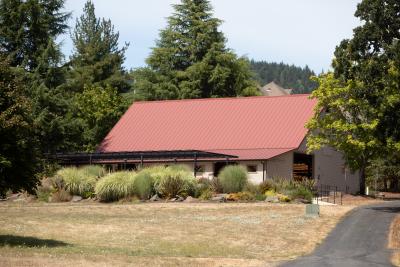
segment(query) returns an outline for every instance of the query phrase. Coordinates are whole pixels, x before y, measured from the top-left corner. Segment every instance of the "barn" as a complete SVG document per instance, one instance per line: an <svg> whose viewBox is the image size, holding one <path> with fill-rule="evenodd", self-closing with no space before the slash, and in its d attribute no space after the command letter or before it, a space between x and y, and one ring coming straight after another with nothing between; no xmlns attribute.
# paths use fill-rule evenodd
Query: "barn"
<svg viewBox="0 0 400 267"><path fill-rule="evenodd" d="M131 106L105 138L91 159L91 163L105 164L114 169L135 169L156 164L187 164L193 171L196 177L211 178L218 175L220 170L228 164L240 164L246 168L250 178L255 184L274 177L289 179L301 179L305 177L316 180L317 184L335 186L341 190L351 192L359 192L358 173L349 171L346 167L341 153L327 147L309 154L307 152L307 130L304 125L313 115L317 100L309 98L308 94L298 95L246 97L137 102Z"/></svg>

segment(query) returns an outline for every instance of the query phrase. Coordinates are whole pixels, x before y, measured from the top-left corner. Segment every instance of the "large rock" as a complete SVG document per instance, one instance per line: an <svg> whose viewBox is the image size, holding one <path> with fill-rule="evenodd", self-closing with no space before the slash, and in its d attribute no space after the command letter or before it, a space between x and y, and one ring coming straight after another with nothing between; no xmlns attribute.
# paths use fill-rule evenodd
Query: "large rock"
<svg viewBox="0 0 400 267"><path fill-rule="evenodd" d="M83 198L80 196L78 196L74 195L71 200L71 202L78 202L82 200Z"/></svg>
<svg viewBox="0 0 400 267"><path fill-rule="evenodd" d="M157 201L161 200L157 194L153 195L150 199L150 201Z"/></svg>
<svg viewBox="0 0 400 267"><path fill-rule="evenodd" d="M268 196L265 200L265 202L275 203L279 203L279 199L278 196Z"/></svg>
<svg viewBox="0 0 400 267"><path fill-rule="evenodd" d="M189 203L198 202L198 199L196 198L194 198L190 196L189 196L183 201Z"/></svg>
<svg viewBox="0 0 400 267"><path fill-rule="evenodd" d="M219 194L211 198L211 201L221 202L225 202L227 198L227 194Z"/></svg>

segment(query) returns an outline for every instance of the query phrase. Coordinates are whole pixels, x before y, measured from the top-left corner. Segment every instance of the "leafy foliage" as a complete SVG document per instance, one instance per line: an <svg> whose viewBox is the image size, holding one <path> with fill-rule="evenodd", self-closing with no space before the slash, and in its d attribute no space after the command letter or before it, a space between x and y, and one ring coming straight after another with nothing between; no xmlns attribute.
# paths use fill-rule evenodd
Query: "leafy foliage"
<svg viewBox="0 0 400 267"><path fill-rule="evenodd" d="M400 48L400 19L398 15L400 11L400 6L397 1L385 0L363 0L357 7L355 16L363 21L362 25L354 29L352 38L341 42L335 51L335 57L333 61L334 74L326 74L319 78L320 87L313 96L319 99L319 108L327 111L326 115L322 116L315 115L308 127L313 130L319 127L319 134L315 131L310 139L313 150L325 144L333 145L337 149L345 153L346 159L351 167L360 169L360 192L365 193L365 168L374 159L400 149L400 133L398 125L400 118L400 87L399 80Z"/></svg>
<svg viewBox="0 0 400 267"><path fill-rule="evenodd" d="M117 172L108 175L99 180L96 185L95 190L96 195L101 201L105 201L107 202L119 200L128 197L133 196L135 192L134 182L136 174L133 172Z"/></svg>
<svg viewBox="0 0 400 267"><path fill-rule="evenodd" d="M75 105L77 112L77 116L80 120L83 128L82 139L83 137L82 144L85 151L93 151L119 119L125 109L123 98L118 93L116 89L109 87L103 88L96 86L85 87L83 93L75 95Z"/></svg>
<svg viewBox="0 0 400 267"><path fill-rule="evenodd" d="M109 87L114 88L119 92L126 92L130 87L128 81L129 79L122 65L125 59L125 52L128 47L127 43L123 48L119 48L119 33L114 31L114 27L110 20L102 19L97 18L95 14L95 8L92 1L87 1L83 10L83 14L76 22L75 28L71 37L74 45L74 52L71 58L71 68L69 73L70 79L69 87L76 92L82 92L86 86L102 87L104 88Z"/></svg>
<svg viewBox="0 0 400 267"><path fill-rule="evenodd" d="M256 78L259 83L262 86L273 81L283 87L293 89L292 94L309 93L316 89L318 84L310 78L316 74L306 66L303 68L292 65L281 63L268 62L264 61L257 61L251 60L250 63L251 68L256 74Z"/></svg>
<svg viewBox="0 0 400 267"><path fill-rule="evenodd" d="M231 165L223 168L220 173L218 177L220 183L222 187L224 193L233 193L242 191L248 181L247 172L245 168L241 166L237 165Z"/></svg>
<svg viewBox="0 0 400 267"><path fill-rule="evenodd" d="M17 191L21 189L27 190L31 192L38 182L35 176L38 165L38 144L34 134L33 120L32 115L32 103L26 95L26 89L18 78L13 72L4 57L0 57L0 143L0 196L4 196L7 190Z"/></svg>
<svg viewBox="0 0 400 267"><path fill-rule="evenodd" d="M173 15L168 18L168 26L160 32L160 37L147 60L148 67L138 69L133 73L134 81L134 86L138 99L154 100L161 99L173 99L218 97L256 94L257 90L250 70L248 61L244 58L239 58L230 50L225 47L225 38L218 28L222 22L218 19L213 17L211 4L206 0L182 0L182 2L173 6L175 11Z"/></svg>

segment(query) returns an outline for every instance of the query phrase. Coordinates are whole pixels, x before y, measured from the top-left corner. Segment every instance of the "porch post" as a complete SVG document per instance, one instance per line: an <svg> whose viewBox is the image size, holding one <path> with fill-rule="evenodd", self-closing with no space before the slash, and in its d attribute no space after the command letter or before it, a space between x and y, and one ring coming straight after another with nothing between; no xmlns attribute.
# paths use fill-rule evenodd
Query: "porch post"
<svg viewBox="0 0 400 267"><path fill-rule="evenodd" d="M195 151L194 156L194 176L196 179L197 171L197 154Z"/></svg>

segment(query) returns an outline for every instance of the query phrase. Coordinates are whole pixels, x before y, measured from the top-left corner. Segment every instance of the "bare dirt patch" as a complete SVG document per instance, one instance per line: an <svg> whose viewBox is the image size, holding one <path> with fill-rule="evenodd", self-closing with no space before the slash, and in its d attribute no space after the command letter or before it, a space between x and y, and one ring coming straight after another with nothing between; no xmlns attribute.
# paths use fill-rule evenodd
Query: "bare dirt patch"
<svg viewBox="0 0 400 267"><path fill-rule="evenodd" d="M343 195L342 202L343 205L350 206L358 206L372 204L378 203L383 201L382 199L378 199L368 196L355 195L345 194L347 195Z"/></svg>
<svg viewBox="0 0 400 267"><path fill-rule="evenodd" d="M305 216L305 206L296 204L238 203L163 203L129 204L26 204L9 204L0 204L0 266L157 266L273 266L282 261L292 259L309 253L320 243L343 216L354 207L351 206L321 206L321 216L317 218Z"/></svg>

